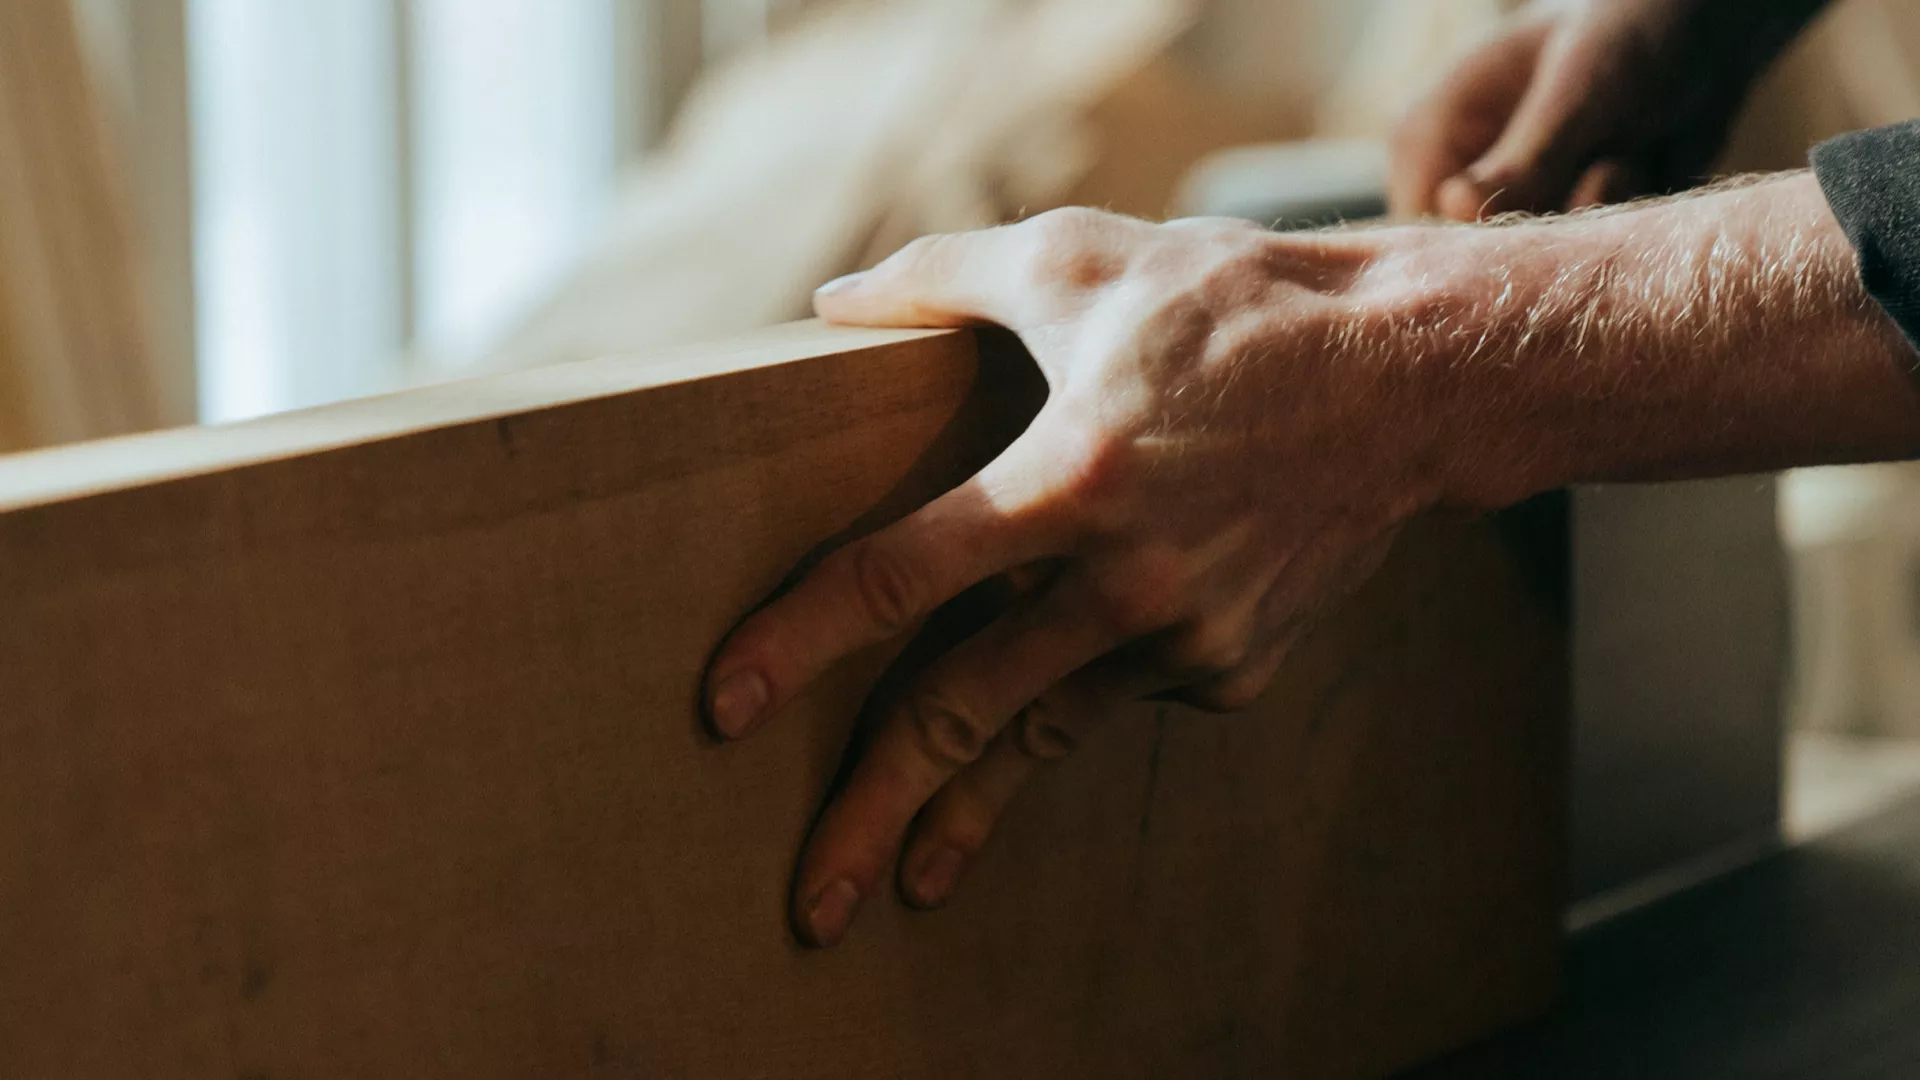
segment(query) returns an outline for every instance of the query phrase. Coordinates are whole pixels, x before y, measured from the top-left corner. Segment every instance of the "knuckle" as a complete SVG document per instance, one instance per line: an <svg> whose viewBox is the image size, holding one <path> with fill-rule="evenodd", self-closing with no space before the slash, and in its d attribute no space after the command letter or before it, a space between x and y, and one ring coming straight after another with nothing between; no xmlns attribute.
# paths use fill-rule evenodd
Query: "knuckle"
<svg viewBox="0 0 1920 1080"><path fill-rule="evenodd" d="M952 770L957 770L979 759L992 735L992 730L972 708L946 695L931 693L918 696L908 705L907 720L927 756L932 760Z"/></svg>
<svg viewBox="0 0 1920 1080"><path fill-rule="evenodd" d="M1205 677L1223 675L1241 666L1247 659L1250 649L1248 633L1241 627L1213 621L1203 621L1181 632L1170 645L1166 659L1168 666L1175 672Z"/></svg>
<svg viewBox="0 0 1920 1080"><path fill-rule="evenodd" d="M851 571L864 614L878 627L890 635L904 632L921 614L920 583L908 563L899 553L883 544L868 541L857 544L849 555Z"/></svg>
<svg viewBox="0 0 1920 1080"><path fill-rule="evenodd" d="M1036 702L1020 713L1017 729L1017 745L1025 755L1041 761L1055 761L1065 758L1075 751L1079 744L1079 735L1056 714L1052 707L1042 702Z"/></svg>
<svg viewBox="0 0 1920 1080"><path fill-rule="evenodd" d="M1127 260L1115 254L1073 242L1044 245L1032 264L1032 273L1035 284L1084 291L1096 290L1119 279L1127 271Z"/></svg>
<svg viewBox="0 0 1920 1080"><path fill-rule="evenodd" d="M1116 218L1101 212L1079 207L1069 207L1047 211L1020 224L1028 245L1028 271L1035 284L1053 287L1096 288L1121 276L1127 268L1127 260L1102 240Z"/></svg>

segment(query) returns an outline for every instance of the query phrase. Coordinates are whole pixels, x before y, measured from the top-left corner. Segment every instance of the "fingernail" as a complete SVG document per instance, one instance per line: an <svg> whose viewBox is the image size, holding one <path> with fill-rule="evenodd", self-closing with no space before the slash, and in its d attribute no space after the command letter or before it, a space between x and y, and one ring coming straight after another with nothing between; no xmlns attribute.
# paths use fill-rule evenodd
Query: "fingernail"
<svg viewBox="0 0 1920 1080"><path fill-rule="evenodd" d="M915 903L921 906L932 907L944 904L953 894L964 865L964 858L958 850L950 847L938 847L925 857L914 880Z"/></svg>
<svg viewBox="0 0 1920 1080"><path fill-rule="evenodd" d="M839 879L822 888L805 905L806 929L814 944L823 947L833 947L843 938L861 899L858 889L849 880Z"/></svg>
<svg viewBox="0 0 1920 1080"><path fill-rule="evenodd" d="M729 738L739 738L750 732L757 724L769 698L767 683L756 671L744 670L727 676L717 684L710 702L710 712L713 723L721 734Z"/></svg>
<svg viewBox="0 0 1920 1080"><path fill-rule="evenodd" d="M819 287L814 295L821 297L831 296L849 290L861 282L867 274L863 271L849 274L833 280Z"/></svg>

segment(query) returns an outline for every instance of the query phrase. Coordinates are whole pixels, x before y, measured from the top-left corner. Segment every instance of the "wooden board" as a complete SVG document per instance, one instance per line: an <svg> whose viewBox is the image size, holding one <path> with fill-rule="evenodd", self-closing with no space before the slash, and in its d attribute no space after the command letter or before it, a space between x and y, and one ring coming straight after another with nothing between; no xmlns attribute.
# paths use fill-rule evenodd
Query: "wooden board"
<svg viewBox="0 0 1920 1080"><path fill-rule="evenodd" d="M1432 1055L1541 1008L1551 991L1557 950L1565 628L1496 524L1456 520L1418 525L1377 580L1308 642L1261 706L1234 719L1145 704L1118 717L1023 796L951 909L929 915L874 901L840 950L810 953L790 941L783 915L790 866L882 654L849 664L749 743L715 746L693 710L702 663L722 633L822 539L875 527L968 475L1025 424L1041 392L1028 361L962 333L843 332L802 324L741 344L526 372L228 427L159 433L0 459L0 1077L1045 1077L1369 1075Z"/></svg>

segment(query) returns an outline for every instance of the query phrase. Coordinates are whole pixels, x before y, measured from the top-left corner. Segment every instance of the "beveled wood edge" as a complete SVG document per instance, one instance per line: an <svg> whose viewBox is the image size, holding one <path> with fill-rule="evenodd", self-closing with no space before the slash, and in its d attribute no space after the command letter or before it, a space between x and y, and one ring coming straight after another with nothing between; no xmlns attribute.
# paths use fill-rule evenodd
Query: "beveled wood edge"
<svg viewBox="0 0 1920 1080"><path fill-rule="evenodd" d="M780 325L720 342L671 347L471 378L229 424L185 427L0 455L0 513L13 511L418 433L685 382L966 332L945 330L879 330L837 327L810 320Z"/></svg>

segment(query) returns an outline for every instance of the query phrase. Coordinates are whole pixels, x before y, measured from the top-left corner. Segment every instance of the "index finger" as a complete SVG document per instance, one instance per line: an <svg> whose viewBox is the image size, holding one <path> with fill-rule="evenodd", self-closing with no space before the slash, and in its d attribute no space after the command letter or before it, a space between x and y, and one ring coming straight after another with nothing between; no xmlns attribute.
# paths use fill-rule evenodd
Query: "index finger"
<svg viewBox="0 0 1920 1080"><path fill-rule="evenodd" d="M1028 440L1022 439L970 481L895 524L833 552L786 593L746 619L724 642L711 665L703 698L711 724L725 738L743 738L781 708L835 662L861 648L896 637L969 587L1012 568L1043 559L1065 546L1061 528L1018 496L1020 478L1030 474Z"/></svg>

